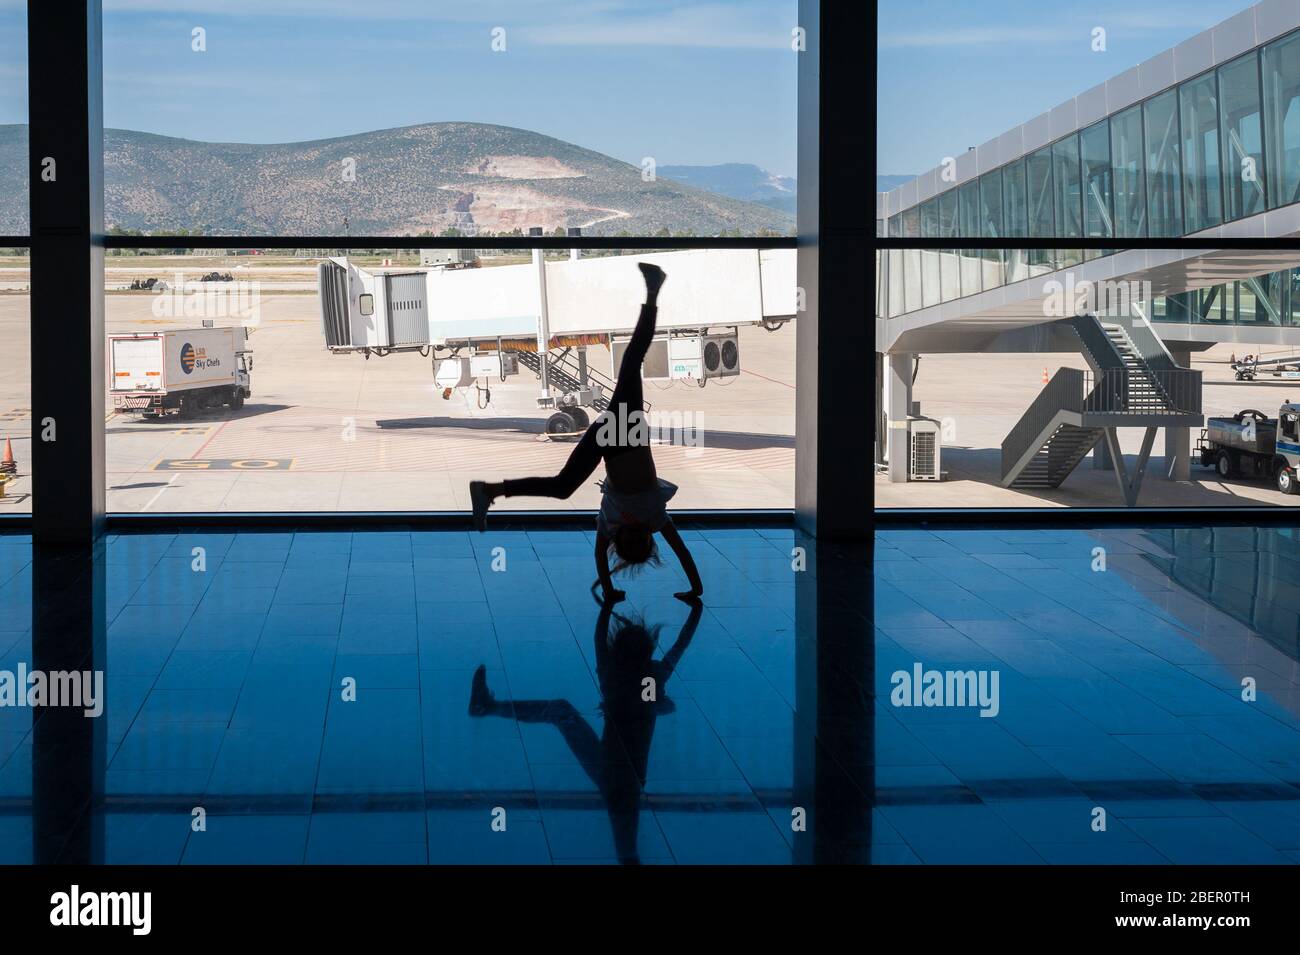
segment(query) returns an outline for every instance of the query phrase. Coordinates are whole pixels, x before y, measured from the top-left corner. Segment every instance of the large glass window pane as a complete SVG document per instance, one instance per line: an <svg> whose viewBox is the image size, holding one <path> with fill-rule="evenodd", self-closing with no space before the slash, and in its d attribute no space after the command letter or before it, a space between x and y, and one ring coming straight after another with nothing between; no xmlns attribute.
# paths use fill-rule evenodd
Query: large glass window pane
<svg viewBox="0 0 1300 955"><path fill-rule="evenodd" d="M1211 73L1182 85L1179 89L1181 121L1185 231L1191 233L1219 224L1222 220L1222 204L1216 75Z"/></svg>
<svg viewBox="0 0 1300 955"><path fill-rule="evenodd" d="M955 250L945 249L937 253L940 287L940 301L947 302L960 296L960 271ZM945 238L955 238L958 232L958 192L954 187L940 194L937 198L937 220L938 236Z"/></svg>
<svg viewBox="0 0 1300 955"><path fill-rule="evenodd" d="M1139 105L1111 117L1111 158L1115 236L1123 238L1145 237L1146 233L1146 213L1141 113Z"/></svg>
<svg viewBox="0 0 1300 955"><path fill-rule="evenodd" d="M251 395L240 409L220 406L230 394L198 392L216 402L163 426L122 407L108 425L108 505L111 511L284 510L409 510L433 493L438 507L452 511L457 505L445 460L426 452L451 421L502 429L480 433L488 448L459 452L458 467L500 458L489 447L511 441L509 429L498 420L502 407L533 405L536 389L522 374L492 381L494 406L476 409L471 387L437 409L441 419L408 417L433 386L431 365L400 354L366 362L359 353L343 357L325 349L318 297L297 291L314 277L321 259L281 250L259 255L106 255L111 291L104 302L107 335L187 330L167 348L191 341L220 357L245 320L252 331ZM520 314L537 290L538 267L513 250L480 250L473 269L443 271L434 282L375 282L374 324L400 331L417 297L423 299L432 323L470 309L480 316ZM617 312L644 292L634 250L582 250L575 261L562 249L545 256L552 318L597 295ZM715 507L789 506L791 453L777 462L751 461L773 479L765 489L730 489L708 502ZM686 261L716 253L663 251L654 255L671 277L694 273L701 295L720 302L733 294L726 271ZM772 434L793 436L793 390L774 385ZM7 377L7 359L26 360L25 347L4 327L6 352L0 354L0 393L22 380ZM590 369L608 376L615 372L610 348L593 344L586 349ZM551 456L526 447L518 465L520 473L547 473ZM708 460L708 448L686 467L716 474L699 481L723 480L715 469L728 466L726 451ZM163 276L170 287L163 293L115 289L139 276ZM740 355L772 347L755 337L769 332L740 325ZM763 266L785 257L776 274L794 274L791 250L764 253ZM350 261L375 276L382 256L357 254ZM193 458L235 461L228 469L193 470ZM409 251L385 252L411 273L420 259ZM234 282L200 283L194 279L211 271L238 275ZM356 397L343 412L328 410L343 390ZM0 295L0 321L11 315L17 296ZM773 377L792 382L793 365L783 359ZM795 308L793 283L772 302ZM662 461L663 477L681 484L674 461ZM655 365L654 347L646 375L668 374L666 364ZM21 469L31 461L14 434ZM520 332L506 337L521 342L536 340L516 324ZM343 427L356 432L340 438L335 424L345 412ZM385 301L385 292L413 296ZM257 282L251 301L246 283Z"/></svg>
<svg viewBox="0 0 1300 955"><path fill-rule="evenodd" d="M920 250L920 285L922 306L927 307L941 303L941 285L939 253L935 250ZM939 203L936 197L922 204L920 208L921 236L925 238L936 238L940 236L940 226Z"/></svg>
<svg viewBox="0 0 1300 955"><path fill-rule="evenodd" d="M1003 221L1002 170L996 170L981 177L979 181L980 211L979 235L983 238L999 238L1005 235Z"/></svg>
<svg viewBox="0 0 1300 955"><path fill-rule="evenodd" d="M103 3L103 100L108 126L104 139L105 222L160 234L198 229L214 234L341 235L345 215L355 235L508 234L516 228L581 226L588 235L650 235L666 226L675 234L789 234L793 227L797 115L797 61L786 44L796 12L793 3L666 4L659 0L517 2L474 4L429 0L362 2L110 2ZM741 199L733 172L711 166L716 157L738 156L772 174ZM627 109L653 89L656 106L630 124ZM200 25L208 31L206 52L191 50L190 31ZM681 157L676 164L646 162L648 155ZM455 110L431 107L444 95L454 98ZM8 0L0 8L26 7Z"/></svg>
<svg viewBox="0 0 1300 955"><path fill-rule="evenodd" d="M1055 206L1056 235L1065 238L1077 238L1083 236L1080 154L1079 136L1070 136L1058 142L1052 147Z"/></svg>
<svg viewBox="0 0 1300 955"><path fill-rule="evenodd" d="M1028 237L1028 219L1026 197L1025 159L1021 159L1003 168L1003 176L1004 224L1007 237Z"/></svg>
<svg viewBox="0 0 1300 955"><path fill-rule="evenodd" d="M942 193L937 197L938 209L938 235L942 237L955 237L958 233L958 190L953 188Z"/></svg>
<svg viewBox="0 0 1300 955"><path fill-rule="evenodd" d="M6 437L12 442L16 467L3 487L0 513L31 513L33 495L30 334L32 328L29 249L25 247L0 248L0 369L0 450L4 449ZM30 231L29 200L29 148L27 64L27 3L0 3L0 226L0 235L23 236ZM9 601L0 607L21 630L23 611L16 611ZM6 644L5 630L15 629L0 624L0 645ZM4 580L22 565L11 564ZM0 755L12 751L0 741ZM45 374L59 373L57 369L42 369Z"/></svg>
<svg viewBox="0 0 1300 955"><path fill-rule="evenodd" d="M4 438L12 440L17 471L3 487L4 497L0 504L0 513L31 513L34 484L32 468L31 362L30 355L31 312L29 248L0 248L0 267L3 271L7 288L0 296L0 335L4 344L0 352L0 450L4 448ZM27 204L24 200L22 208L25 228ZM26 169L25 160L20 168Z"/></svg>
<svg viewBox="0 0 1300 955"><path fill-rule="evenodd" d="M1300 201L1300 31L1263 48L1261 66L1264 94L1265 138L1268 150L1267 166L1269 205L1274 207Z"/></svg>
<svg viewBox="0 0 1300 955"><path fill-rule="evenodd" d="M1192 316L1192 322L1215 324L1222 324L1231 320L1227 308L1228 292L1229 286L1220 285L1200 290L1195 312Z"/></svg>
<svg viewBox="0 0 1300 955"><path fill-rule="evenodd" d="M903 212L902 216L903 222L903 236L911 238L921 237L920 216L920 210L918 206L913 206Z"/></svg>
<svg viewBox="0 0 1300 955"><path fill-rule="evenodd" d="M980 207L979 212L979 235L983 238L1001 238L1005 233L1003 223L1002 178L1001 170L996 170L979 178ZM995 288L1003 284L1005 280L1001 249L988 249L983 251L983 268L982 287L986 289Z"/></svg>
<svg viewBox="0 0 1300 955"><path fill-rule="evenodd" d="M1041 238L1055 237L1052 191L1052 153L1050 148L1044 148L1028 156L1026 160L1026 174L1028 194L1028 233L1030 237Z"/></svg>
<svg viewBox="0 0 1300 955"><path fill-rule="evenodd" d="M1191 312L1191 308L1195 303L1197 295L1195 291L1174 294L1167 297L1157 297L1151 320L1167 322L1188 322Z"/></svg>
<svg viewBox="0 0 1300 955"><path fill-rule="evenodd" d="M961 286L959 254L956 250L947 249L939 251L941 300L947 302L960 297L962 293Z"/></svg>
<svg viewBox="0 0 1300 955"><path fill-rule="evenodd" d="M1004 226L1008 237L1028 237L1028 217L1025 160L1020 159L1003 168L1003 192ZM1006 282L1020 281L1028 277L1027 257L1022 249L1011 249L1006 251Z"/></svg>
<svg viewBox="0 0 1300 955"><path fill-rule="evenodd" d="M937 198L923 203L920 208L921 238L937 238L941 236L939 210L939 204Z"/></svg>
<svg viewBox="0 0 1300 955"><path fill-rule="evenodd" d="M978 180L972 180L959 188L959 236L964 237L979 237L980 197ZM973 294L982 290L982 254L980 250L965 249L960 251L961 283L962 296Z"/></svg>
<svg viewBox="0 0 1300 955"><path fill-rule="evenodd" d="M922 307L921 278L921 251L917 249L906 249L904 253L904 311L909 312L914 311Z"/></svg>
<svg viewBox="0 0 1300 955"><path fill-rule="evenodd" d="M1221 67L1218 72L1220 101L1225 219L1229 221L1260 212L1265 208L1265 173L1263 162L1258 68L1256 54L1251 53Z"/></svg>
<svg viewBox="0 0 1300 955"><path fill-rule="evenodd" d="M942 277L941 254L938 250L924 249L920 251L921 261L921 280L922 306L928 307L941 303Z"/></svg>
<svg viewBox="0 0 1300 955"><path fill-rule="evenodd" d="M1265 275L1251 278L1238 283L1240 296L1238 320L1239 324L1267 325L1281 325L1282 273L1270 273Z"/></svg>
<svg viewBox="0 0 1300 955"><path fill-rule="evenodd" d="M966 238L974 238L979 236L980 199L978 180L972 180L959 187L958 192L959 209L958 216L958 236Z"/></svg>
<svg viewBox="0 0 1300 955"><path fill-rule="evenodd" d="M887 263L888 269L887 314L891 318L901 314L904 310L905 268L903 263L904 255L904 250L893 249L888 251Z"/></svg>
<svg viewBox="0 0 1300 955"><path fill-rule="evenodd" d="M1147 161L1146 165L1149 235L1153 237L1177 236L1182 234L1180 148L1176 91L1172 89L1149 100L1143 105Z"/></svg>
<svg viewBox="0 0 1300 955"><path fill-rule="evenodd" d="M1083 197L1083 233L1086 237L1103 238L1113 237L1114 232L1111 205L1112 199L1109 124L1104 120L1082 131L1080 135L1080 151ZM1084 258L1089 260L1099 257L1103 254L1101 250L1089 249L1084 251Z"/></svg>
<svg viewBox="0 0 1300 955"><path fill-rule="evenodd" d="M1026 159L1026 176L1028 196L1028 222L1029 236L1037 238L1055 237L1052 191L1052 163L1050 146L1029 155ZM1027 252L1030 276L1053 270L1053 251L1045 249L1031 249Z"/></svg>
<svg viewBox="0 0 1300 955"><path fill-rule="evenodd" d="M1108 238L1114 235L1111 207L1112 191L1109 125L1103 121L1084 130L1080 135L1080 149L1084 196L1084 233L1085 237Z"/></svg>
<svg viewBox="0 0 1300 955"><path fill-rule="evenodd" d="M903 218L902 214L897 214L889 219L889 235L892 237L901 237L903 234Z"/></svg>

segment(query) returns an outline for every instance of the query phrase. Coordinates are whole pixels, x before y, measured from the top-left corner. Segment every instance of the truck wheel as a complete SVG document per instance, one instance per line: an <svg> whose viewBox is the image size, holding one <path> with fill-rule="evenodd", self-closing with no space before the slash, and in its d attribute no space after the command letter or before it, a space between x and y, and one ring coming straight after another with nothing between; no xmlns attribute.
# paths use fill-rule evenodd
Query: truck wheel
<svg viewBox="0 0 1300 955"><path fill-rule="evenodd" d="M230 405L231 409L237 411L243 408L245 399L244 399L243 395L239 395L231 400Z"/></svg>
<svg viewBox="0 0 1300 955"><path fill-rule="evenodd" d="M585 410L579 407L574 407L565 410L573 421L575 426L574 430L584 431L589 427L591 422L589 417Z"/></svg>
<svg viewBox="0 0 1300 955"><path fill-rule="evenodd" d="M1237 470L1236 465L1232 455L1227 450L1220 450L1216 460L1216 469L1219 477L1226 478L1234 476Z"/></svg>
<svg viewBox="0 0 1300 955"><path fill-rule="evenodd" d="M1276 485L1279 492L1289 495L1293 495L1297 493L1297 482L1296 473L1290 468L1284 465L1279 467L1276 476Z"/></svg>

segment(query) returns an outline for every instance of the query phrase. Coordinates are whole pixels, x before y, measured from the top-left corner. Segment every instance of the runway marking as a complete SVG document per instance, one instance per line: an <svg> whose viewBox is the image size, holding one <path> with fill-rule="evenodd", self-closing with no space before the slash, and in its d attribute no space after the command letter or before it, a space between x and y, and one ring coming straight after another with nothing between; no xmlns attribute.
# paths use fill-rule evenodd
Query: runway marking
<svg viewBox="0 0 1300 955"><path fill-rule="evenodd" d="M180 476L179 473L172 476L168 483L158 490L155 494L140 510L146 511L161 497L162 493L168 489Z"/></svg>
<svg viewBox="0 0 1300 955"><path fill-rule="evenodd" d="M294 458L276 459L254 457L243 458L198 458L162 459L151 469L158 471L231 471L255 471L288 470L293 468Z"/></svg>

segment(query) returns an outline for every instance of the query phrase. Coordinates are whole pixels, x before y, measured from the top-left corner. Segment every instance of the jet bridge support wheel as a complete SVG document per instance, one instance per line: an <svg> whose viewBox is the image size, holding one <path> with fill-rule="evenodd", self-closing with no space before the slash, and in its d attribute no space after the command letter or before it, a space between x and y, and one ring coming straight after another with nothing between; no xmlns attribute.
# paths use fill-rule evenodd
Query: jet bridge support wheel
<svg viewBox="0 0 1300 955"><path fill-rule="evenodd" d="M574 433L580 430L575 420L568 411L556 411L547 420L545 427L546 434L554 440L575 440Z"/></svg>

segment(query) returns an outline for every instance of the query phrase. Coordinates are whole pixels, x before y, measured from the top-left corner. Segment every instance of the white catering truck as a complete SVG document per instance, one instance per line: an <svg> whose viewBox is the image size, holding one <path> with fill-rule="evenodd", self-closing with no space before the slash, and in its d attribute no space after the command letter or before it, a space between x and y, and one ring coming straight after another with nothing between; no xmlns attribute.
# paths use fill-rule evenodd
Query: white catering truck
<svg viewBox="0 0 1300 955"><path fill-rule="evenodd" d="M1244 473L1274 478L1279 491L1285 494L1296 494L1300 489L1297 479L1297 470L1300 466L1300 404L1283 402L1275 419L1256 409L1246 409L1230 417L1209 417L1197 445L1202 465L1215 468L1222 479Z"/></svg>
<svg viewBox="0 0 1300 955"><path fill-rule="evenodd" d="M139 412L146 416L185 415L196 411L224 406L239 410L251 392L251 351L247 346L247 329L242 326L109 335L108 342L110 391L115 409Z"/></svg>

